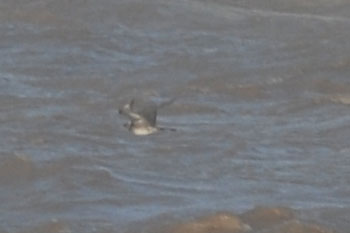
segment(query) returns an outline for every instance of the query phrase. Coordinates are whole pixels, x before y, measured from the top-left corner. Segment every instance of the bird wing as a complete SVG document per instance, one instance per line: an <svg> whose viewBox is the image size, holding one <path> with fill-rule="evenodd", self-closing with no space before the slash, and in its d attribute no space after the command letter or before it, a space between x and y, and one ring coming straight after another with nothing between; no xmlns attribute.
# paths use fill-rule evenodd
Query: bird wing
<svg viewBox="0 0 350 233"><path fill-rule="evenodd" d="M157 111L157 107L155 104L151 103L146 103L142 102L135 105L135 101L136 100L132 99L129 104L125 104L122 108L119 109L119 113L125 115L131 119L133 121L144 122L142 123L147 124L151 126L155 126L156 124Z"/></svg>

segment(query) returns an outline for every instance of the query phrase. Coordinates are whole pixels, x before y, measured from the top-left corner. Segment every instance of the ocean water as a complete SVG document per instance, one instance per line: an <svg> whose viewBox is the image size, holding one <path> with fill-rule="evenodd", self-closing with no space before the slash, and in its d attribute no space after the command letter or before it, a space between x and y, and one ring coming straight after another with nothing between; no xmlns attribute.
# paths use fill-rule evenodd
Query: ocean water
<svg viewBox="0 0 350 233"><path fill-rule="evenodd" d="M256 206L284 206L298 210L306 220L325 225L340 233L348 233L350 213L350 6L347 0L276 1L264 0L229 1L189 0L106 0L96 1L88 0L64 1L44 0L23 1L17 0L0 0L0 232L127 232L131 229L146 229L149 220L161 218L166 222L221 211L244 212ZM163 132L145 137L133 136L122 125L128 121L118 114L117 108L136 96L161 102L175 97L174 103L158 110L158 125L176 128L177 132Z"/></svg>

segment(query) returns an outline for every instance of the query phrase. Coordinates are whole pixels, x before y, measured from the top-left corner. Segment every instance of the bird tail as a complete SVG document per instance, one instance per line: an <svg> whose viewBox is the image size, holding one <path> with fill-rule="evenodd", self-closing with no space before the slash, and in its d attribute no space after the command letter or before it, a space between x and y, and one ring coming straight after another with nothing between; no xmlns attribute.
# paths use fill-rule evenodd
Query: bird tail
<svg viewBox="0 0 350 233"><path fill-rule="evenodd" d="M158 130L163 131L169 131L174 132L177 130L173 128L163 127L158 127Z"/></svg>

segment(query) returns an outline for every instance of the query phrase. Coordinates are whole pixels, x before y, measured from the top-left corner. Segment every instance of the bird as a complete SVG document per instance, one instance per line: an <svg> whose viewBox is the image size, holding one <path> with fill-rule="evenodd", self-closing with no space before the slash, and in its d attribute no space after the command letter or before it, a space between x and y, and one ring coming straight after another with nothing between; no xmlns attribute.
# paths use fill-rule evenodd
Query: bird
<svg viewBox="0 0 350 233"><path fill-rule="evenodd" d="M142 136L153 134L159 131L176 131L175 129L171 128L158 127L156 124L157 116L157 112L158 108L162 107L169 104L173 102L173 100L165 102L157 106L153 101L136 100L134 97L130 102L122 106L119 110L119 114L126 116L130 119L130 122L123 125L129 130L129 131L135 135Z"/></svg>

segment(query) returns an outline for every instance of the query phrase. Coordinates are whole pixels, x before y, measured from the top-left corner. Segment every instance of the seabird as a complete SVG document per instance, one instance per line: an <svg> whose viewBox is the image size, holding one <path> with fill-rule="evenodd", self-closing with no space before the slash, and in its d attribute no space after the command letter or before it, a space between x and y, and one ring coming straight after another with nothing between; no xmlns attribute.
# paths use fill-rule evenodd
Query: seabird
<svg viewBox="0 0 350 233"><path fill-rule="evenodd" d="M132 99L131 101L119 109L119 114L126 116L130 119L130 122L124 125L131 132L136 135L144 136L145 135L149 135L154 133L158 131L176 131L172 128L164 128L156 126L157 110L160 107L170 104L173 100L164 103L158 106L153 102L148 102Z"/></svg>

